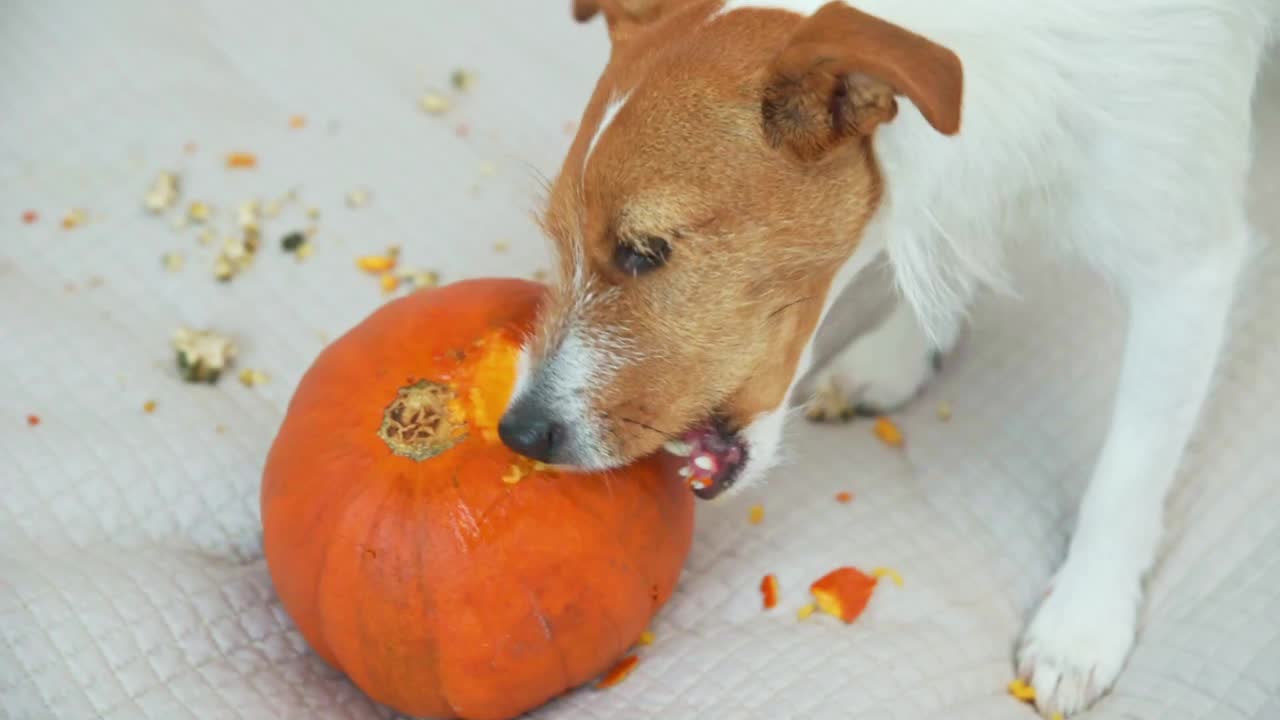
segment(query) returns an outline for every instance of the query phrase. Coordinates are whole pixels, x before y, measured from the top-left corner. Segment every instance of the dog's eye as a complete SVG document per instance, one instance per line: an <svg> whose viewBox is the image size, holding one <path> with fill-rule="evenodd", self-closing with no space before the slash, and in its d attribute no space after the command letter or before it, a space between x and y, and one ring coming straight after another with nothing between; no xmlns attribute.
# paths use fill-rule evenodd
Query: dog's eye
<svg viewBox="0 0 1280 720"><path fill-rule="evenodd" d="M671 253L671 246L666 240L656 237L646 237L638 244L620 243L615 250L615 262L618 268L625 273L634 277L651 271L660 267L666 263Z"/></svg>

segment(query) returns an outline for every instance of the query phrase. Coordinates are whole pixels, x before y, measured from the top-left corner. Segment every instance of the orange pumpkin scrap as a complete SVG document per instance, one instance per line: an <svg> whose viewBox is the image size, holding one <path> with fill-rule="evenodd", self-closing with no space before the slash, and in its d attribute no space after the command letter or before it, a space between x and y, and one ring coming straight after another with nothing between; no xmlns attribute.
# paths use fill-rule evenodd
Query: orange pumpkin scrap
<svg viewBox="0 0 1280 720"><path fill-rule="evenodd" d="M888 577L896 586L901 587L905 586L903 578L899 572L891 568L884 567L874 568L871 575L878 580L882 578Z"/></svg>
<svg viewBox="0 0 1280 720"><path fill-rule="evenodd" d="M772 574L767 574L761 581L760 588L763 598L763 607L766 609L772 609L778 604L779 584L776 576Z"/></svg>
<svg viewBox="0 0 1280 720"><path fill-rule="evenodd" d="M1020 678L1016 678L1008 684L1008 692L1015 698L1021 701L1030 703L1035 701L1036 697L1036 692L1034 687L1030 685Z"/></svg>
<svg viewBox="0 0 1280 720"><path fill-rule="evenodd" d="M867 575L853 567L841 567L831 572L814 582L810 588L819 609L828 614L839 618L846 623L852 623L866 608L878 579Z"/></svg>
<svg viewBox="0 0 1280 720"><path fill-rule="evenodd" d="M894 422L888 418L883 416L876 419L874 426L874 432L879 439L884 443L892 447L902 447L904 443L904 438L902 432Z"/></svg>
<svg viewBox="0 0 1280 720"><path fill-rule="evenodd" d="M374 274L381 274L394 269L397 263L397 257L391 254L385 255L364 256L357 259L356 264L363 271Z"/></svg>
<svg viewBox="0 0 1280 720"><path fill-rule="evenodd" d="M1008 690L1009 694L1019 701L1030 704L1034 704L1036 699L1036 692L1035 688L1020 678L1016 678L1008 684ZM1063 714L1059 712L1054 712L1049 716L1049 720L1064 720Z"/></svg>
<svg viewBox="0 0 1280 720"><path fill-rule="evenodd" d="M256 155L246 152L232 152L227 155L226 162L227 167L233 169L252 169L257 167L258 161Z"/></svg>
<svg viewBox="0 0 1280 720"><path fill-rule="evenodd" d="M638 655L629 655L618 662L605 673L597 683L595 687L598 689L606 689L617 685L627 678L635 668L639 661Z"/></svg>
<svg viewBox="0 0 1280 720"><path fill-rule="evenodd" d="M314 650L376 700L408 715L482 720L513 717L600 675L632 645L673 590L692 540L693 497L663 454L606 475L565 472L518 457L499 442L495 429L512 391L519 347L544 293L541 285L521 280L476 280L416 293L389 303L324 351L302 379L267 460L261 496L266 559L280 600ZM520 468L519 482L508 482L512 466Z"/></svg>

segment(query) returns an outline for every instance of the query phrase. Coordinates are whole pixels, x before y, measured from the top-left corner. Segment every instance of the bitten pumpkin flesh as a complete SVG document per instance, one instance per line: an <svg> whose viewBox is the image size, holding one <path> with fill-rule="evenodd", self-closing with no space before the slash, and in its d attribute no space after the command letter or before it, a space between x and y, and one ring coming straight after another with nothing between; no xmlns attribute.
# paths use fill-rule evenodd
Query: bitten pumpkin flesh
<svg viewBox="0 0 1280 720"><path fill-rule="evenodd" d="M495 428L511 394L520 344L543 294L541 285L517 280L477 280L420 292L388 304L322 352L301 381L267 461L261 496L266 558L280 600L316 653L343 671L371 697L408 715L483 719L512 717L601 674L634 643L672 592L691 543L694 497L659 456L607 474L577 474L541 465L515 455L499 441Z"/></svg>

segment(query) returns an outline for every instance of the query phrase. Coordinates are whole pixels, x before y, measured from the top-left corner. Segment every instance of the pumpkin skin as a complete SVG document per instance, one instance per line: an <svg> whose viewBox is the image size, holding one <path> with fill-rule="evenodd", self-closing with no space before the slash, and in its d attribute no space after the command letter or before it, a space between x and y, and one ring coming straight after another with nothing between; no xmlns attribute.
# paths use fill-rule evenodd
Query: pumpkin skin
<svg viewBox="0 0 1280 720"><path fill-rule="evenodd" d="M315 652L348 675L367 695L409 716L482 720L513 717L599 675L635 642L673 590L692 541L694 497L662 454L606 475L559 471L518 456L501 444L495 429L512 391L518 350L543 294L542 286L521 280L471 280L391 301L322 352L299 384L265 466L261 497L265 556L281 602Z"/></svg>

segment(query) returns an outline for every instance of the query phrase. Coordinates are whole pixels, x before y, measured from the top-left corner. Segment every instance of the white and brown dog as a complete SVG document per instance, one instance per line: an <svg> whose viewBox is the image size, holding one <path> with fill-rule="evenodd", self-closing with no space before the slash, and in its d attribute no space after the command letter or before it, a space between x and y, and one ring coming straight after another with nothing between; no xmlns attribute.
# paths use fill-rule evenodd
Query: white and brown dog
<svg viewBox="0 0 1280 720"><path fill-rule="evenodd" d="M559 280L523 356L520 384L500 427L506 444L541 461L593 469L616 467L663 447L691 456L705 498L761 479L777 458L786 408L812 357L812 338L841 290L870 262L886 258L898 288L896 309L819 371L817 415L839 398L884 411L910 399L932 374L932 354L949 349L975 289L1007 286L1001 252L1010 238L1036 238L1047 252L1084 259L1124 292L1130 311L1128 337L1109 433L1090 482L1067 557L1020 643L1017 669L1034 684L1044 713L1081 711L1112 685L1134 641L1143 577L1153 562L1162 531L1162 504L1208 388L1238 274L1251 243L1242 202L1250 160L1251 98L1278 0L896 0L747 2L742 0L578 0L573 7L580 21L603 11L614 47L541 218L561 258Z"/></svg>

